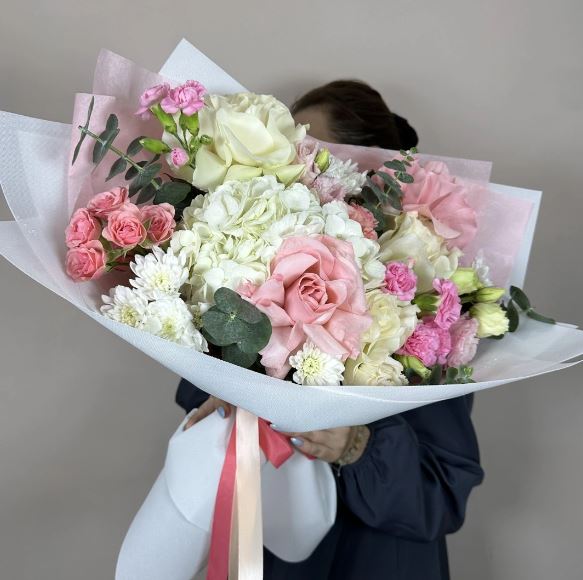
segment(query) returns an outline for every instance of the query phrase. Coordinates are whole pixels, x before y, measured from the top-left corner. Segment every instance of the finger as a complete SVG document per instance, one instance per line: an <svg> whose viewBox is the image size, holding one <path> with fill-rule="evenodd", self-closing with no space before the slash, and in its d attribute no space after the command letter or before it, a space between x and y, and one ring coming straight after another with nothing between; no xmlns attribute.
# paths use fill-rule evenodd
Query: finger
<svg viewBox="0 0 583 580"><path fill-rule="evenodd" d="M292 437L290 441L299 452L310 457L315 457L324 461L329 462L333 462L333 451L325 446L300 437Z"/></svg>

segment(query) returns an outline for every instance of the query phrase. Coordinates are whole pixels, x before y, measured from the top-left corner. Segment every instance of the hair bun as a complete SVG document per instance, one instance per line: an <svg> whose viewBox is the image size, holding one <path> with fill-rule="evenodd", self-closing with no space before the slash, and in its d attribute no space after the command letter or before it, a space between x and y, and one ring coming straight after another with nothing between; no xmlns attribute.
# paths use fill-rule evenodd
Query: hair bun
<svg viewBox="0 0 583 580"><path fill-rule="evenodd" d="M417 146L418 142L418 136L416 131L409 123L406 119L398 115L393 113L394 120L399 136L403 149L408 150L412 148Z"/></svg>

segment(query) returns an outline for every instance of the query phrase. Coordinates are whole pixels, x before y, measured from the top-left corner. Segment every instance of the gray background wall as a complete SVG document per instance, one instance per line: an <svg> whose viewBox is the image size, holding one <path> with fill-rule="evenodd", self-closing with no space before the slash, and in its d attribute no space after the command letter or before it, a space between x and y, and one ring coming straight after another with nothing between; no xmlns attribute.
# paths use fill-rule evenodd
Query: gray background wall
<svg viewBox="0 0 583 580"><path fill-rule="evenodd" d="M68 122L75 91L89 90L94 62L100 47L109 48L155 70L183 35L251 89L275 93L287 102L318 83L340 77L360 77L379 88L394 110L409 118L421 136L421 149L431 153L494 160L494 180L546 191L526 286L539 310L582 325L581 159L583 152L583 45L580 28L583 14L581 0L529 0L474 2L449 0L405 2L296 0L292 2L195 2L41 0L13 2L3 1L0 22L0 109ZM172 401L177 378L1 261L2 297L0 312L0 574L1 580L101 580L112 577L117 551L129 523L161 466L166 441L182 415ZM465 529L450 539L453 578L481 580L575 580L583 577L583 472L582 369L577 369L478 395L474 414L488 478L472 497ZM0 218L10 218L5 205L0 207Z"/></svg>

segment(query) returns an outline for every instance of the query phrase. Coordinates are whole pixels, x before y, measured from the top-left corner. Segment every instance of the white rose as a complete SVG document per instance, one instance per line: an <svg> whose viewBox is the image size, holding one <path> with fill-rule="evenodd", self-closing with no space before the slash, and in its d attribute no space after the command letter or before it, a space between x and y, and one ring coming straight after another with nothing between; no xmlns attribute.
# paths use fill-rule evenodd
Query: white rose
<svg viewBox="0 0 583 580"><path fill-rule="evenodd" d="M193 175L193 184L203 190L211 190L227 180L245 180L265 174L274 174L285 183L291 183L300 176L304 169L304 165L292 165L296 157L296 144L305 138L306 132L304 125L296 125L288 108L272 96L249 93L241 93L227 96L211 95L206 98L206 106L199 112L200 134L211 136L212 144L201 147L196 156L196 168Z"/></svg>
<svg viewBox="0 0 583 580"><path fill-rule="evenodd" d="M362 352L357 359L346 359L343 385L398 386L408 385L408 380L403 374L403 366L397 361L389 356L383 355L379 356L377 351L373 350L369 353Z"/></svg>
<svg viewBox="0 0 583 580"><path fill-rule="evenodd" d="M417 292L421 293L431 291L434 278L450 278L457 268L461 253L459 249L448 250L444 239L431 231L417 216L416 212L401 213L396 219L395 229L385 232L379 239L380 248L379 259L385 263L398 260L407 262L410 258L414 260L413 268L418 277L417 286Z"/></svg>

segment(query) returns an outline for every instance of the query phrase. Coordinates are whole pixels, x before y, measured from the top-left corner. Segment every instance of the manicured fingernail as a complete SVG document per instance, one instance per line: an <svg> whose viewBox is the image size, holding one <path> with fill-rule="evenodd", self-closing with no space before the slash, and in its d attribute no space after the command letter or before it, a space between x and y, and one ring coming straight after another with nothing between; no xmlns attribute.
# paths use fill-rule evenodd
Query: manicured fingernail
<svg viewBox="0 0 583 580"><path fill-rule="evenodd" d="M224 408L225 407L220 406L217 410L218 414L223 418L227 417L226 416L226 412Z"/></svg>
<svg viewBox="0 0 583 580"><path fill-rule="evenodd" d="M294 446L299 447L303 446L304 442L303 439L296 437L292 437L290 440L291 442Z"/></svg>

